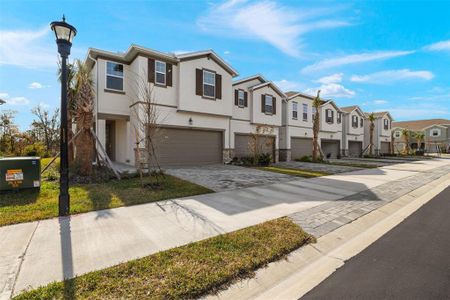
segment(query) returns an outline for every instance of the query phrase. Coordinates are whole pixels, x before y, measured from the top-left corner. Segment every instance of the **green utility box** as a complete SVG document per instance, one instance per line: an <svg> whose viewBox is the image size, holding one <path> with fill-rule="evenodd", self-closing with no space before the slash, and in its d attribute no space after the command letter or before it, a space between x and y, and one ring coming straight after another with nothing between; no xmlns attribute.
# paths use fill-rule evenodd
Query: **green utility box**
<svg viewBox="0 0 450 300"><path fill-rule="evenodd" d="M0 158L0 191L13 190L31 188L40 188L41 184L41 174L40 157L9 157L7 158Z"/></svg>

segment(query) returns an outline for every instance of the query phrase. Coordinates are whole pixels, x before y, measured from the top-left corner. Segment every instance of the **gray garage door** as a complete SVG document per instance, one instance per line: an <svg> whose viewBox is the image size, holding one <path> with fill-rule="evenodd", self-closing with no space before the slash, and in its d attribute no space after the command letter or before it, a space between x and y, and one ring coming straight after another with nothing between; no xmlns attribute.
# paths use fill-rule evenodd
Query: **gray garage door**
<svg viewBox="0 0 450 300"><path fill-rule="evenodd" d="M349 141L349 156L356 157L361 156L362 150L362 142L358 141Z"/></svg>
<svg viewBox="0 0 450 300"><path fill-rule="evenodd" d="M234 156L239 157L247 157L253 155L251 148L254 142L254 140L251 135L235 134L235 145ZM258 148L260 152L265 153L270 153L274 159L275 137L258 137Z"/></svg>
<svg viewBox="0 0 450 300"><path fill-rule="evenodd" d="M390 152L390 144L392 143L388 142L381 142L381 146L380 153L383 154L389 154Z"/></svg>
<svg viewBox="0 0 450 300"><path fill-rule="evenodd" d="M338 140L321 140L321 148L325 158L328 158L328 156L331 158L337 158L337 157L340 153L340 141Z"/></svg>
<svg viewBox="0 0 450 300"><path fill-rule="evenodd" d="M291 140L291 156L292 160L294 160L300 158L304 156L308 156L312 155L313 145L312 139L310 138L296 138L292 137Z"/></svg>
<svg viewBox="0 0 450 300"><path fill-rule="evenodd" d="M159 162L161 166L196 165L220 163L222 162L222 132L201 130L165 128L158 133L156 140L156 151Z"/></svg>

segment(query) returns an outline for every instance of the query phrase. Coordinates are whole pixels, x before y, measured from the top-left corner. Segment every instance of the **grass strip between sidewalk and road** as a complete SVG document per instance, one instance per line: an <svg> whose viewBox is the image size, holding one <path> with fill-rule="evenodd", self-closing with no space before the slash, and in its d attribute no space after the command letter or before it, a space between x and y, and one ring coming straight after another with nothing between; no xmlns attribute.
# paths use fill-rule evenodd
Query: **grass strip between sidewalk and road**
<svg viewBox="0 0 450 300"><path fill-rule="evenodd" d="M280 167L270 166L268 167L260 167L259 169L267 171L279 173L294 176L307 178L311 178L324 176L331 175L331 173L321 172L317 171L298 169Z"/></svg>
<svg viewBox="0 0 450 300"><path fill-rule="evenodd" d="M257 269L284 257L289 253L305 244L314 242L315 238L305 232L296 224L288 218L284 217L204 240L168 250L101 270L88 273L75 278L47 285L18 295L13 299L163 299L189 299L219 291L237 280L252 277Z"/></svg>
<svg viewBox="0 0 450 300"><path fill-rule="evenodd" d="M377 168L379 167L379 165L373 164L369 164L354 162L356 163L350 162L339 162L333 161L326 164L341 166L344 166L360 168L364 168L368 169Z"/></svg>

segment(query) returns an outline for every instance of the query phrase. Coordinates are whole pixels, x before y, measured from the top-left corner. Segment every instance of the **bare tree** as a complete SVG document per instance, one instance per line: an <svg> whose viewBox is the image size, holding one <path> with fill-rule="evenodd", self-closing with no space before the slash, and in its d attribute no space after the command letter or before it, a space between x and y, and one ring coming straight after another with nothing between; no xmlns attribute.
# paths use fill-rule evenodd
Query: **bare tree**
<svg viewBox="0 0 450 300"><path fill-rule="evenodd" d="M30 111L38 118L32 121L32 125L42 136L43 142L46 148L46 153L55 153L59 139L59 108L55 109L53 115L50 115L49 111L43 108L39 105L34 108Z"/></svg>
<svg viewBox="0 0 450 300"><path fill-rule="evenodd" d="M259 155L264 153L264 148L268 148L273 149L273 145L274 139L272 138L274 131L274 127L267 125L257 125L255 132L250 134L250 140L248 143L248 148L253 157L255 163L257 163ZM272 156L274 153L268 153Z"/></svg>
<svg viewBox="0 0 450 300"><path fill-rule="evenodd" d="M150 83L143 77L138 74L133 74L132 79L132 90L136 93L132 96L131 103L132 111L134 118L133 126L135 131L135 140L137 165L141 179L141 184L143 184L142 178L143 176L143 161L145 161L146 168L149 175L154 174L158 183L159 179L159 175L164 176L159 163L156 153L156 140L159 133L161 120L154 94L154 84ZM144 157L141 157L141 145L144 144ZM156 170L156 172L152 172L152 170Z"/></svg>
<svg viewBox="0 0 450 300"><path fill-rule="evenodd" d="M18 126L14 123L14 119L16 112L14 111L8 110L0 113L0 130L1 128L0 137L0 152L7 154L14 154L16 149L15 148L16 137L19 132Z"/></svg>
<svg viewBox="0 0 450 300"><path fill-rule="evenodd" d="M317 95L314 99L312 105L315 112L313 115L313 155L312 160L315 162L319 160L319 145L318 138L319 140L320 120L320 107L321 103L320 96L320 90L317 90Z"/></svg>

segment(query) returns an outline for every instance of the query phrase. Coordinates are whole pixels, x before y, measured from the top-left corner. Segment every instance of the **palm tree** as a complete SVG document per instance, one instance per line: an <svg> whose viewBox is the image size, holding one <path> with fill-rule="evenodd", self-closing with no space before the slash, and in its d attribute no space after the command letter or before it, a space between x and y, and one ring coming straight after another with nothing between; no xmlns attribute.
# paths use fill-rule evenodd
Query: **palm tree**
<svg viewBox="0 0 450 300"><path fill-rule="evenodd" d="M320 97L320 90L317 90L317 95L314 99L312 105L315 112L313 116L313 155L312 159L314 162L318 161L319 157L319 147L318 140L320 125L320 113L319 115L321 102Z"/></svg>
<svg viewBox="0 0 450 300"><path fill-rule="evenodd" d="M415 136L417 144L417 149L420 150L422 149L421 145L425 137L425 136L424 132L417 132Z"/></svg>
<svg viewBox="0 0 450 300"><path fill-rule="evenodd" d="M373 154L373 141L374 133L375 123L374 123L376 119L374 113L372 112L368 117L369 123L370 121L369 132L369 155L372 156Z"/></svg>
<svg viewBox="0 0 450 300"><path fill-rule="evenodd" d="M94 102L94 98L93 83L89 69L84 63L77 59L76 64L75 82L76 80L75 89L76 127L79 134L75 141L76 151L76 162L78 165L78 171L80 175L89 176L92 174L92 161L94 153L94 142L91 130L93 124L94 114L93 116Z"/></svg>
<svg viewBox="0 0 450 300"><path fill-rule="evenodd" d="M403 130L402 128L402 135L405 143L404 150L404 154L409 154L410 146L409 148L409 143L410 131L408 129L404 128Z"/></svg>
<svg viewBox="0 0 450 300"><path fill-rule="evenodd" d="M67 117L68 133L67 131L69 141L73 139L74 134L72 129L73 121L73 117L76 113L75 92L76 94L75 88L75 84L76 67L74 63L67 63L67 82L68 86L67 93L68 108ZM74 142L68 144L68 154L69 164L73 163L74 155ZM61 65L59 62L58 77L61 82Z"/></svg>

